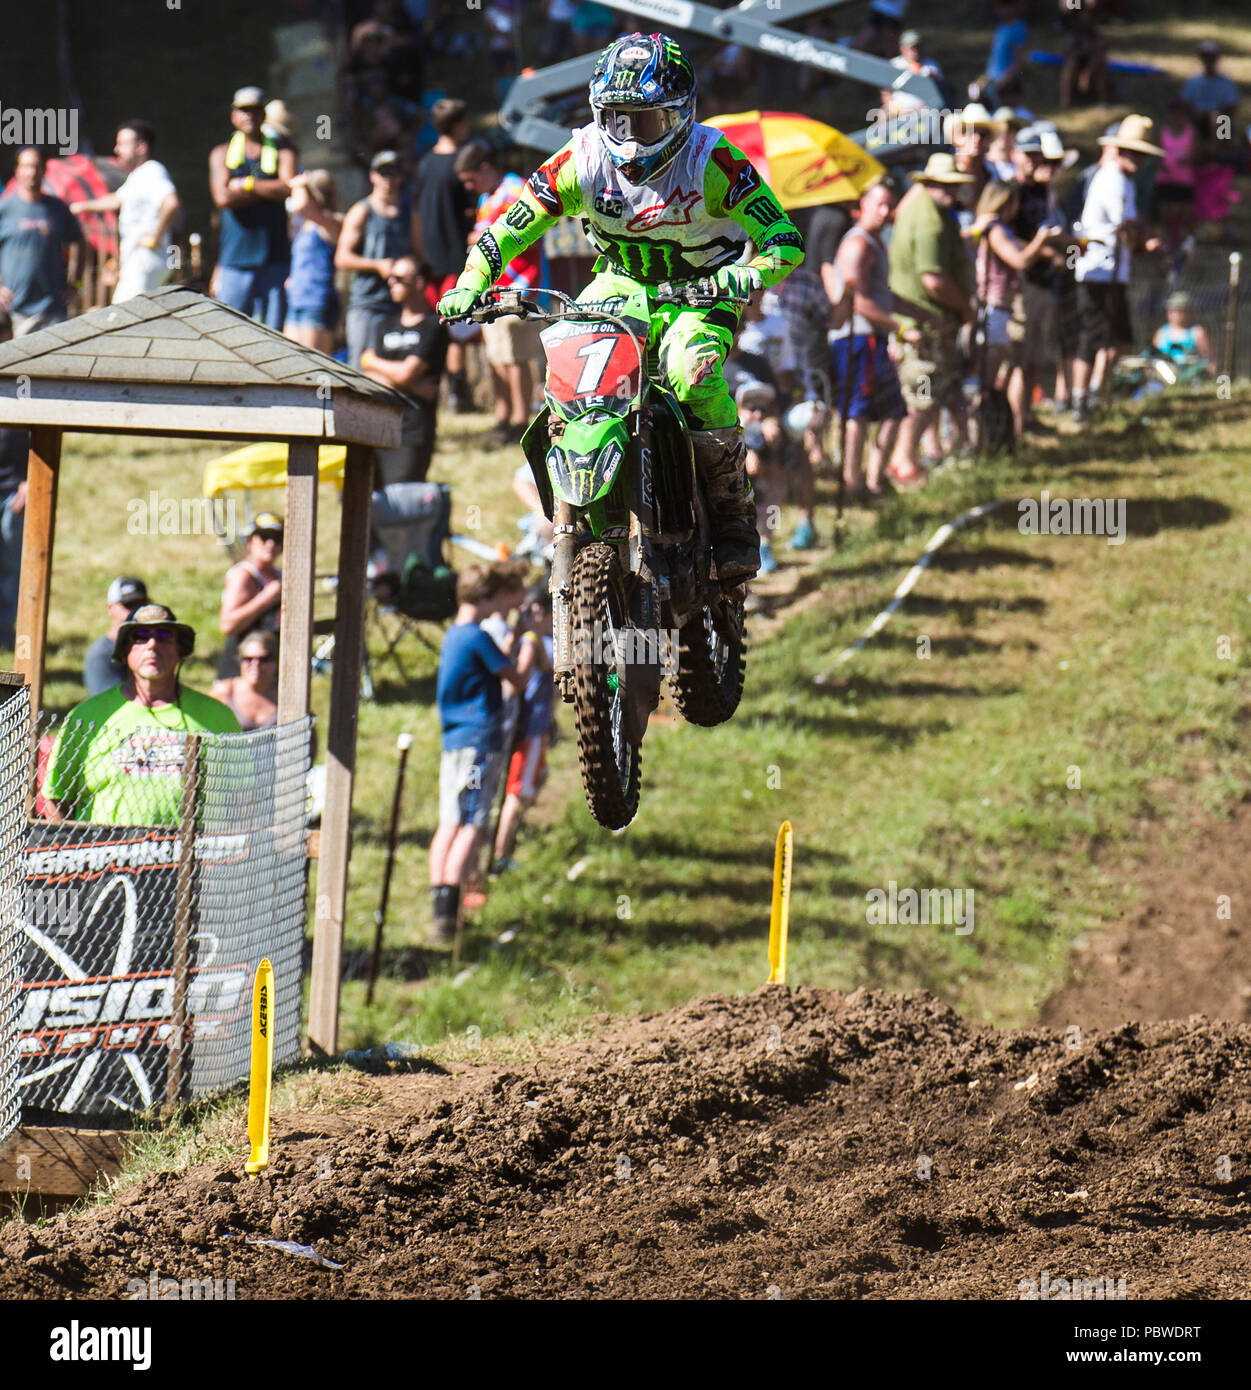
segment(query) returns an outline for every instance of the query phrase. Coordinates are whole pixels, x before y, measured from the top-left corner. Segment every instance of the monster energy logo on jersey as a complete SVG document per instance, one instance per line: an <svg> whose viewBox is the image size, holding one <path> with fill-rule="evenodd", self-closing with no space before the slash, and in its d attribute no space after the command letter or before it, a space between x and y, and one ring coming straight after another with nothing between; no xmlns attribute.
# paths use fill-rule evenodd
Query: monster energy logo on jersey
<svg viewBox="0 0 1251 1390"><path fill-rule="evenodd" d="M658 238L636 239L614 236L601 227L584 222L584 228L589 238L612 264L614 268L643 283L655 284L668 279L686 279L698 277L737 259L742 246L726 237L715 237L695 248L678 241ZM693 261L687 253L697 251L701 259Z"/></svg>

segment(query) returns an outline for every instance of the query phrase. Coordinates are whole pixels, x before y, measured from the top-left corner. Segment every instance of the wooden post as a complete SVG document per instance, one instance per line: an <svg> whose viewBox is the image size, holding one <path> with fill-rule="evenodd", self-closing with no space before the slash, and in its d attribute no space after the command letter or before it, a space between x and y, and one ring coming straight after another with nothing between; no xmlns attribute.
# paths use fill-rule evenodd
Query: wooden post
<svg viewBox="0 0 1251 1390"><path fill-rule="evenodd" d="M41 707L51 572L55 529L55 514L62 436L56 427L36 427L31 430L31 444L28 459L28 486L25 516L15 643L14 666L28 681L33 716L37 718Z"/></svg>
<svg viewBox="0 0 1251 1390"><path fill-rule="evenodd" d="M1234 377L1236 362L1236 348L1241 254L1236 251L1229 255L1229 285L1227 299L1226 323L1223 368L1225 375L1231 383Z"/></svg>
<svg viewBox="0 0 1251 1390"><path fill-rule="evenodd" d="M173 1025L167 1074L166 1105L172 1108L180 1102L185 1071L189 947L194 899L197 802L201 735L188 733L185 745L180 810L180 832L175 909L173 963L174 992L172 1013Z"/></svg>
<svg viewBox="0 0 1251 1390"><path fill-rule="evenodd" d="M302 440L289 443L286 512L284 528L284 550L278 717L279 724L297 721L308 713L311 671L318 492L318 442Z"/></svg>
<svg viewBox="0 0 1251 1390"><path fill-rule="evenodd" d="M337 1049L340 976L351 828L350 824L362 660L374 451L367 446L348 446L342 508L327 757L326 799L323 813L310 992L309 1043L312 1050L331 1056Z"/></svg>

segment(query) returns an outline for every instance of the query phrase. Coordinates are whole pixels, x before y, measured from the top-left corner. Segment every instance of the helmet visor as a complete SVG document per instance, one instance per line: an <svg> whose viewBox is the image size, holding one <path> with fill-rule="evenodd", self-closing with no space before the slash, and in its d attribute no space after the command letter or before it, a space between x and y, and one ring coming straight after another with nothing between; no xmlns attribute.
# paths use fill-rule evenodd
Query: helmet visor
<svg viewBox="0 0 1251 1390"><path fill-rule="evenodd" d="M681 123L681 113L678 109L665 107L639 107L625 108L603 107L596 112L600 129L612 139L619 142L634 142L643 146L650 146L659 142Z"/></svg>

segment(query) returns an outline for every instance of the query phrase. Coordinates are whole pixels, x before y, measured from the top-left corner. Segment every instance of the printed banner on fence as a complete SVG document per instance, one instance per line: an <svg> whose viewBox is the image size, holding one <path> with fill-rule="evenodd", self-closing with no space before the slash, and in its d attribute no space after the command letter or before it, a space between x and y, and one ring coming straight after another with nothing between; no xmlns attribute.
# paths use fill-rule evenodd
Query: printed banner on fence
<svg viewBox="0 0 1251 1390"><path fill-rule="evenodd" d="M126 1113L163 1103L174 1028L174 937L180 843L177 833L159 829L32 823L27 844L20 951L19 1080L23 1107L71 1113ZM255 867L257 839L270 840L265 831L199 835L195 843L186 1012L190 1062L182 1087L184 1096L237 1078L201 1074L216 1050L195 1045L246 1028L254 963L248 959L246 920L234 932L201 928L201 902L226 890L250 859Z"/></svg>

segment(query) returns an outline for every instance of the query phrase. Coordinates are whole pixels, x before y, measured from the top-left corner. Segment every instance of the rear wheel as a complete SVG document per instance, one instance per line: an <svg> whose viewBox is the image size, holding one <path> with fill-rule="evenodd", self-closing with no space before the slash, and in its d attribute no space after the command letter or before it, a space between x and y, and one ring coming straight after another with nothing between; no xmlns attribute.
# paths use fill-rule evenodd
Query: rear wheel
<svg viewBox="0 0 1251 1390"><path fill-rule="evenodd" d="M725 722L734 714L741 700L745 671L744 615L741 602L726 603L739 636L738 642L730 642L718 627L709 608L705 608L680 629L677 673L673 681L672 698L685 721L699 726L711 727Z"/></svg>
<svg viewBox="0 0 1251 1390"><path fill-rule="evenodd" d="M641 749L626 737L624 665L616 661L617 637L628 628L626 599L620 565L615 551L606 544L592 543L580 549L572 567L570 623L578 660L575 669L575 720L582 777L588 805L594 819L608 830L622 828L634 818L639 805Z"/></svg>

